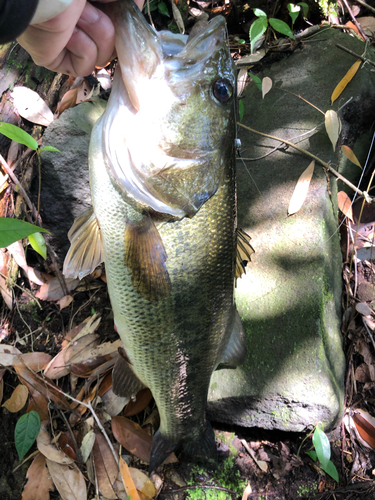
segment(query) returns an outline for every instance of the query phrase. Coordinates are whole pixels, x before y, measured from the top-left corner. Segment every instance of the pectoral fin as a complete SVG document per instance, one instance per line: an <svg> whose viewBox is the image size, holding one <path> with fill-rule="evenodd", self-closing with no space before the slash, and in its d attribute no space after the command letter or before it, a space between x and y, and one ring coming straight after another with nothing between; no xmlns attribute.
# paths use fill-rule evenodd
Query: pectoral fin
<svg viewBox="0 0 375 500"><path fill-rule="evenodd" d="M242 364L246 358L247 352L245 338L245 333L239 314L235 308L233 315L232 332L229 341L223 354L219 364L218 369L225 368L234 368Z"/></svg>
<svg viewBox="0 0 375 500"><path fill-rule="evenodd" d="M64 261L63 272L66 278L77 278L81 279L90 274L104 260L101 234L98 222L92 208L84 212L74 221L73 225L68 234L71 245Z"/></svg>
<svg viewBox="0 0 375 500"><path fill-rule="evenodd" d="M144 384L140 381L131 368L130 363L126 356L123 350L119 349L119 355L115 363L112 373L113 388L113 392L118 396L131 398L132 400L141 389L145 388Z"/></svg>
<svg viewBox="0 0 375 500"><path fill-rule="evenodd" d="M246 267L248 262L251 261L251 256L255 251L250 243L251 237L245 233L242 229L238 228L236 229L237 241L236 266L235 278L238 279L244 274L246 274Z"/></svg>
<svg viewBox="0 0 375 500"><path fill-rule="evenodd" d="M159 300L169 295L171 288L170 278L165 263L167 259L167 255L160 235L150 215L145 215L139 223L135 224L127 221L125 232L125 264L131 271L133 285L143 297L151 301Z"/></svg>

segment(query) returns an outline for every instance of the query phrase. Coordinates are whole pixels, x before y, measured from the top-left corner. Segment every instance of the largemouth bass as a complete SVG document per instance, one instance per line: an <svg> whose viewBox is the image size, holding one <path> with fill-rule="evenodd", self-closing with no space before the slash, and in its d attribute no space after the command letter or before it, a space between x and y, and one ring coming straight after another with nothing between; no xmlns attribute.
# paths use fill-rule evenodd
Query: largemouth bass
<svg viewBox="0 0 375 500"><path fill-rule="evenodd" d="M119 395L133 397L143 386L151 389L160 414L160 427L153 439L150 472L161 464L172 451L183 449L189 459L213 465L217 458L214 433L206 418L207 393L212 372L220 365L238 366L245 357L243 328L234 303L236 240L236 197L234 155L236 76L226 39L226 22L220 15L204 25L198 23L189 37L156 31L148 24L133 1L121 0L110 4L115 25L118 60L112 91L106 110L93 129L89 155L90 181L93 209L76 220L69 234L71 246L64 265L64 275L84 277L104 259L110 298L116 326L123 343L126 354L118 358L113 374L114 391Z"/></svg>

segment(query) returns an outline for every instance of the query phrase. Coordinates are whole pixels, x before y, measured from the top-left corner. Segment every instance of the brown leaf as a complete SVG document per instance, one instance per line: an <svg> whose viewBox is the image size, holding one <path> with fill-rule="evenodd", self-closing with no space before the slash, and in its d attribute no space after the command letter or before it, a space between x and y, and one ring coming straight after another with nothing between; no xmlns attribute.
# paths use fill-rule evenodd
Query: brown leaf
<svg viewBox="0 0 375 500"><path fill-rule="evenodd" d="M14 361L18 359L18 355L22 353L15 347L8 345L4 344L0 344L0 365L7 366L12 366L14 362Z"/></svg>
<svg viewBox="0 0 375 500"><path fill-rule="evenodd" d="M113 417L118 415L124 408L129 401L129 397L122 397L115 395L111 388L103 394L102 399L106 413Z"/></svg>
<svg viewBox="0 0 375 500"><path fill-rule="evenodd" d="M113 484L114 484L118 474L118 468L117 464L105 438L104 438L102 434L96 434L95 441L92 452L93 461L99 490L103 496L109 499L116 499L117 497L113 489Z"/></svg>
<svg viewBox="0 0 375 500"><path fill-rule="evenodd" d="M51 359L51 355L47 353L39 352L31 352L29 353L21 354L18 358L14 363L14 367L15 366L22 364L26 365L30 369L37 372L43 370L48 363L49 363Z"/></svg>
<svg viewBox="0 0 375 500"><path fill-rule="evenodd" d="M12 93L13 102L19 113L22 117L38 125L47 126L53 121L54 117L52 112L47 105L35 91L25 87L15 87Z"/></svg>
<svg viewBox="0 0 375 500"><path fill-rule="evenodd" d="M49 474L46 464L46 458L40 453L36 455L29 468L26 475L28 481L25 486L22 493L22 500L49 500L50 496L48 492L53 490L54 486Z"/></svg>
<svg viewBox="0 0 375 500"><path fill-rule="evenodd" d="M152 444L152 437L148 434L136 423L124 417L114 416L111 421L113 434L116 440L127 450L142 460L149 463ZM173 452L163 463L173 463L178 461Z"/></svg>
<svg viewBox="0 0 375 500"><path fill-rule="evenodd" d="M70 466L57 463L47 459L47 466L53 482L60 495L62 500L87 500L87 493L85 480L79 468L74 463Z"/></svg>
<svg viewBox="0 0 375 500"><path fill-rule="evenodd" d="M362 62L359 58L351 67L343 78L338 84L335 88L332 94L331 99L331 104L338 98L346 87L350 82L357 72Z"/></svg>
<svg viewBox="0 0 375 500"><path fill-rule="evenodd" d="M136 415L145 409L152 399L152 395L151 391L147 388L141 390L137 393L135 401L131 400L127 405L122 416L129 417Z"/></svg>
<svg viewBox="0 0 375 500"><path fill-rule="evenodd" d="M129 471L129 468L127 464L122 457L120 457L119 464L120 471L124 487L127 495L130 496L130 500L140 500L140 498L135 485L132 477Z"/></svg>
<svg viewBox="0 0 375 500"><path fill-rule="evenodd" d="M250 483L248 483L244 490L242 497L242 500L247 500L248 498L248 494L249 496L252 492L252 487L251 489Z"/></svg>
<svg viewBox="0 0 375 500"><path fill-rule="evenodd" d="M19 384L14 390L11 396L8 400L4 402L3 406L10 412L15 413L21 410L25 405L27 401L29 393L28 389L23 385Z"/></svg>
<svg viewBox="0 0 375 500"><path fill-rule="evenodd" d="M19 267L21 267L27 275L28 279L34 283L40 285L44 285L44 281L42 281L40 274L27 264L25 254L24 248L21 240L20 240L13 243L7 247L8 250L12 255Z"/></svg>
<svg viewBox="0 0 375 500"><path fill-rule="evenodd" d="M75 461L76 460L76 456L75 447L73 440L69 431L67 431L60 434L58 441L59 448L69 457L73 460Z"/></svg>
<svg viewBox="0 0 375 500"><path fill-rule="evenodd" d="M27 413L30 413L31 411L35 411L40 415L41 422L48 421L50 418L48 400L40 393L29 386L29 392L30 396L29 403L27 409Z"/></svg>
<svg viewBox="0 0 375 500"><path fill-rule="evenodd" d="M29 390L30 393L33 393L33 391L37 391L43 395L47 400L52 400L60 409L65 410L70 410L70 406L62 392L50 381L46 377L42 377L31 370L24 364L18 364L14 366L20 380Z"/></svg>
<svg viewBox="0 0 375 500"><path fill-rule="evenodd" d="M352 412L352 418L361 437L371 448L375 449L375 418L371 416L368 412L358 409Z"/></svg>
<svg viewBox="0 0 375 500"><path fill-rule="evenodd" d="M76 106L77 102L78 89L76 87L75 89L71 89L66 92L59 103L58 103L56 112L57 116L60 116L65 110Z"/></svg>
<svg viewBox="0 0 375 500"><path fill-rule="evenodd" d="M57 301L57 303L60 307L60 311L65 308L69 306L73 301L73 296L69 295L66 295Z"/></svg>
<svg viewBox="0 0 375 500"><path fill-rule="evenodd" d="M351 201L349 197L346 192L342 191L340 191L337 196L338 196L338 206L341 212L353 222L353 213L352 208Z"/></svg>
<svg viewBox="0 0 375 500"><path fill-rule="evenodd" d="M359 161L354 153L351 148L350 148L346 145L342 145L341 147L342 151L347 158L353 163L362 169L362 167Z"/></svg>
<svg viewBox="0 0 375 500"><path fill-rule="evenodd" d="M97 345L99 341L98 335L94 334L90 335L86 335L71 343L57 354L50 362L47 366L44 372L45 376L51 379L58 379L70 373L71 371L71 364L74 362L81 362L81 356L84 356L89 348Z"/></svg>
<svg viewBox="0 0 375 500"><path fill-rule="evenodd" d="M132 480L134 483L136 489L143 495L150 499L156 497L156 489L154 484L145 473L140 470L136 468L129 467L128 470ZM125 479L124 476L121 477ZM126 485L125 488L126 490Z"/></svg>
<svg viewBox="0 0 375 500"><path fill-rule="evenodd" d="M52 442L51 437L48 431L47 426L48 424L44 422L41 426L39 433L37 437L37 445L38 449L45 457L51 461L61 464L67 465L73 463L73 460L68 456L60 449L57 448Z"/></svg>
<svg viewBox="0 0 375 500"><path fill-rule="evenodd" d="M307 168L301 175L298 180L290 201L288 209L288 215L292 215L300 210L306 198L312 176L314 171L315 161L313 160Z"/></svg>
<svg viewBox="0 0 375 500"><path fill-rule="evenodd" d="M37 299L48 301L56 301L60 299L65 295L62 289L59 280L56 278L54 278L48 282L43 284L40 289L35 295ZM68 292L73 291L79 284L79 279L65 279L66 284Z"/></svg>

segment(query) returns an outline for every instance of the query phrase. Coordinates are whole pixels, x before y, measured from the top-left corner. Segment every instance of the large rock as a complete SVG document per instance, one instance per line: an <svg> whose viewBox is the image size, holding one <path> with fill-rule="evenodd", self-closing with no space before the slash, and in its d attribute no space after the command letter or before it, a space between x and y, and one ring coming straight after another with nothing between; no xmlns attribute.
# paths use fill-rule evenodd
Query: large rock
<svg viewBox="0 0 375 500"><path fill-rule="evenodd" d="M256 161L238 162L238 224L250 234L256 252L245 277L237 282L236 298L238 309L246 330L248 355L243 366L234 370L220 370L213 375L209 395L209 417L213 420L241 425L293 431L302 431L320 421L329 427L339 420L343 407L345 358L343 354L341 332L341 257L337 224L337 181L317 163L307 198L300 211L291 217L287 217L288 204L300 175L312 160L291 148L272 151L279 143L239 128L239 135L242 141L242 156ZM290 140L327 162L338 162L323 125L324 116L296 96L301 95L324 112L331 108L330 95L356 59L336 48L338 42L361 55L365 44L335 30L324 30L288 57L273 65L260 76L271 78L275 87L262 101L261 93L253 83L248 86L244 94L245 112L243 123L259 131ZM375 83L375 77L369 65L362 68L332 108L336 110L360 90ZM367 150L355 151L362 160Z"/></svg>

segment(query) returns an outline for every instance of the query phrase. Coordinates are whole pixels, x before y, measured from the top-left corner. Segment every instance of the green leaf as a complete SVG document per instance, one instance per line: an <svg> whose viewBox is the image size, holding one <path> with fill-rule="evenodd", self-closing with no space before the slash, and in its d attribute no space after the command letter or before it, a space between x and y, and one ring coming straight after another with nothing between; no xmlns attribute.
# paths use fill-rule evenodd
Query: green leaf
<svg viewBox="0 0 375 500"><path fill-rule="evenodd" d="M331 460L329 460L327 466L323 467L323 465L321 465L322 470L324 471L330 476L338 483L339 483L339 479L338 472L335 466Z"/></svg>
<svg viewBox="0 0 375 500"><path fill-rule="evenodd" d="M6 247L13 243L30 235L37 232L45 232L50 233L47 230L24 221L19 220L17 219L0 217L0 248Z"/></svg>
<svg viewBox="0 0 375 500"><path fill-rule="evenodd" d="M237 39L237 41L236 39L237 43L241 44L245 44L247 42L243 39Z"/></svg>
<svg viewBox="0 0 375 500"><path fill-rule="evenodd" d="M262 91L262 81L258 76L253 74L250 72L248 72L248 74L253 80L260 91Z"/></svg>
<svg viewBox="0 0 375 500"><path fill-rule="evenodd" d="M242 99L240 99L238 103L239 116L239 120L241 123L244 116L245 111L244 104Z"/></svg>
<svg viewBox="0 0 375 500"><path fill-rule="evenodd" d="M251 43L251 53L253 53L253 49L256 42L263 34L266 31L268 22L266 17L260 17L253 22L250 28L249 35Z"/></svg>
<svg viewBox="0 0 375 500"><path fill-rule="evenodd" d="M287 6L289 13L290 16L292 20L292 25L294 25L295 21L297 18L301 9L301 8L299 5L289 4Z"/></svg>
<svg viewBox="0 0 375 500"><path fill-rule="evenodd" d="M256 16L260 18L263 17L267 18L267 14L262 10L258 8L254 8L253 11Z"/></svg>
<svg viewBox="0 0 375 500"><path fill-rule="evenodd" d="M36 232L36 233L29 235L29 242L33 249L37 252L45 259L46 259L47 255L47 250L45 241L43 236L41 232Z"/></svg>
<svg viewBox="0 0 375 500"><path fill-rule="evenodd" d="M328 438L324 432L317 426L313 434L312 441L319 460L322 468L326 467L330 459L331 454L331 450L330 445Z"/></svg>
<svg viewBox="0 0 375 500"><path fill-rule="evenodd" d="M312 450L305 453L315 462L317 461L317 456L316 451Z"/></svg>
<svg viewBox="0 0 375 500"><path fill-rule="evenodd" d="M61 153L61 151L56 148L52 146L47 145L47 146L44 147L39 150L39 154L40 153L44 151L48 151L57 152Z"/></svg>
<svg viewBox="0 0 375 500"><path fill-rule="evenodd" d="M160 13L166 16L170 17L170 15L167 7L165 3L164 2L160 2L157 7Z"/></svg>
<svg viewBox="0 0 375 500"><path fill-rule="evenodd" d="M17 422L14 435L15 440L15 444L19 457L20 462L33 444L39 432L41 424L39 414L35 411L30 411L32 412L23 415Z"/></svg>
<svg viewBox="0 0 375 500"><path fill-rule="evenodd" d="M36 140L30 135L26 132L20 128L14 125L4 122L0 122L0 133L1 133L10 139L15 141L26 146L31 149L36 150L38 149L38 145Z"/></svg>
<svg viewBox="0 0 375 500"><path fill-rule="evenodd" d="M309 10L309 5L304 2L299 2L297 5L301 6L303 11L303 17L306 18L307 18Z"/></svg>
<svg viewBox="0 0 375 500"><path fill-rule="evenodd" d="M284 22L278 19L274 18L269 18L269 22L273 29L274 29L280 33L293 39L294 39L293 33L289 26Z"/></svg>

